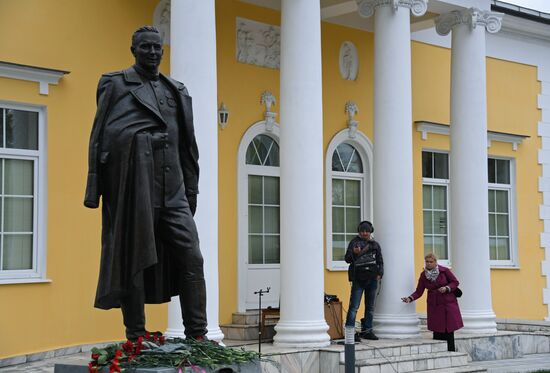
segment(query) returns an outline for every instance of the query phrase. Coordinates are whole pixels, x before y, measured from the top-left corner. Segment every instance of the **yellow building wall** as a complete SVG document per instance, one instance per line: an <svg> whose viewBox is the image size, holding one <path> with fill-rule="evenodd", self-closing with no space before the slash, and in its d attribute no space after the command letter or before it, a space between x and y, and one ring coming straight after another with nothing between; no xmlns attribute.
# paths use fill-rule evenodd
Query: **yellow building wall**
<svg viewBox="0 0 550 373"><path fill-rule="evenodd" d="M3 38L0 60L72 71L56 86L50 86L50 96L39 96L37 83L0 78L0 100L47 105L48 151L48 207L47 276L53 282L42 284L0 285L0 328L3 336L14 336L0 339L0 358L53 349L58 347L122 339L124 335L119 310L101 311L93 308L100 250L100 211L85 209L82 205L86 174L88 137L95 109L95 89L100 73L126 68L134 62L129 50L131 33L142 24L150 24L156 0L74 0L20 0L1 2L0 7L0 35L11 35ZM536 98L540 90L535 67L488 58L488 126L492 130L530 136L513 152L510 144L493 143L489 154L516 158L519 249L519 269L492 269L493 303L497 317L541 319L546 315L546 306L542 304L543 278L539 272L543 253L539 246L539 235L543 228L537 212L542 198L536 185L542 169L537 162L537 150L541 146L536 129L540 114L536 107ZM263 119L264 106L259 103L261 93L268 89L279 99L279 71L240 63L235 60L235 20L237 16L279 26L280 16L278 12L232 0L218 0L216 4L218 97L230 110L229 125L223 130L219 130L219 266L220 324L231 323L231 314L237 310L237 153L242 136L251 125ZM323 93L324 146L325 150L333 136L346 127L345 101L352 100L358 104L359 130L373 140L373 34L327 23L322 23ZM412 42L413 119L449 124L450 50ZM413 141L415 238L415 266L417 277L423 267L421 149L449 149L449 137L431 134L424 141L411 123ZM339 76L338 59L340 44L351 40L358 49L360 63L357 81L345 81ZM347 310L350 289L346 271L325 271L325 292L339 295ZM152 330L166 330L166 305L147 306L148 328ZM162 71L169 72L169 50L166 48ZM417 310L425 313L425 301L419 301ZM411 280L411 292L417 278ZM279 112L278 103L272 110ZM319 248L325 258L325 248Z"/></svg>
<svg viewBox="0 0 550 373"><path fill-rule="evenodd" d="M277 103L270 110L279 112L279 70L266 68L236 62L236 16L279 26L280 16L278 12L264 8L250 5L234 0L216 1L218 96L218 102L224 102L230 111L229 123L225 129L218 132L220 194L219 195L219 264L220 324L230 323L232 313L237 311L238 294L237 283L238 260L237 177L237 154L241 139L250 126L264 119L265 106L259 102L262 92L269 90L276 97ZM280 122L278 116L275 121Z"/></svg>
<svg viewBox="0 0 550 373"><path fill-rule="evenodd" d="M323 88L324 162L326 162L326 152L329 144L334 136L347 127L347 115L344 110L346 102L351 100L357 104L359 111L355 118L359 122L358 130L362 132L372 141L373 137L373 116L374 52L374 38L373 34L354 29L327 23L322 23ZM359 63L357 78L355 81L341 79L339 65L339 55L341 44L346 41L351 41L357 48ZM348 310L349 296L351 287L348 278L347 271L332 271L325 269L325 292L329 294L336 294L344 304L344 308ZM325 209L325 214L331 214L330 206ZM326 266L326 249L322 248ZM326 247L327 236L324 234Z"/></svg>
<svg viewBox="0 0 550 373"><path fill-rule="evenodd" d="M263 119L265 108L260 102L260 96L263 91L270 90L279 100L279 71L237 62L235 58L235 16L275 25L280 25L280 14L275 11L242 3L234 0L217 1L216 8L217 16L217 28L218 100L225 103L231 112L228 126L223 130L219 130L219 177L220 183L219 222L220 248L219 252L220 274L220 324L231 323L231 314L237 310L238 291L237 287L238 257L237 184L237 154L241 139L250 126ZM359 105L359 114L355 117L360 123L359 129L372 139L373 34L322 22L323 94L324 146L325 150L334 135L346 127L347 116L344 110L345 103L350 99ZM340 78L338 63L340 46L344 41L351 41L357 46L360 62L357 81L345 81ZM348 297L349 287L346 271L325 271L325 292L338 294L343 300ZM325 258L326 253L324 248L319 248ZM278 112L279 108L278 103L272 110Z"/></svg>
<svg viewBox="0 0 550 373"><path fill-rule="evenodd" d="M119 310L106 311L94 309L93 304L99 267L100 245L100 210L84 209L83 200L86 180L88 139L95 110L95 92L100 75L105 72L120 70L133 64L133 57L130 52L131 35L136 28L144 24L151 24L153 11L157 1L149 0L75 0L19 0L0 2L0 32L1 37L0 60L10 62L70 71L57 86L50 86L49 96L38 95L38 83L0 78L0 101L29 103L47 106L47 275L51 283L0 285L0 358L53 349L66 346L124 339L124 331ZM166 330L167 305L147 306L148 326L149 330ZM166 51L166 60L162 70L168 72L169 51Z"/></svg>
<svg viewBox="0 0 550 373"><path fill-rule="evenodd" d="M542 202L542 194L538 192L538 179L542 174L542 168L538 164L537 153L541 146L541 141L537 134L537 127L541 112L537 108L537 96L540 91L536 67L487 57L487 84L488 130L528 136L515 152L511 144L493 141L487 152L491 156L506 157L515 160L518 249L518 268L493 268L491 272L493 308L498 318L507 318L541 320L547 315L547 306L543 304L542 291L545 285L545 279L541 273L540 264L545 255L540 246L540 234L544 227L538 216L539 207ZM413 121L427 121L450 124L450 50L419 43L412 43ZM413 127L414 200L415 230L415 266L417 277L423 269L423 243L421 149L449 151L450 143L448 136L429 134L427 140L421 140L421 134ZM417 312L426 312L425 302L420 300L417 304ZM452 251L460 248L451 248L451 257Z"/></svg>
<svg viewBox="0 0 550 373"><path fill-rule="evenodd" d="M516 160L516 192L518 247L518 269L493 269L491 274L493 295L493 307L497 317L506 318L541 320L547 316L547 306L543 305L542 290L547 282L541 272L541 263L544 259L544 252L540 246L540 234L544 229L543 222L538 218L539 208L542 203L542 194L538 192L538 181L542 174L542 168L538 163L538 151L541 147L541 139L538 135L537 130L541 112L537 108L537 96L540 91L540 84L537 80L537 67L488 58L487 63L488 124L489 130L529 136L518 147L517 151L512 151L512 145L494 142L488 150L489 155L508 157Z"/></svg>

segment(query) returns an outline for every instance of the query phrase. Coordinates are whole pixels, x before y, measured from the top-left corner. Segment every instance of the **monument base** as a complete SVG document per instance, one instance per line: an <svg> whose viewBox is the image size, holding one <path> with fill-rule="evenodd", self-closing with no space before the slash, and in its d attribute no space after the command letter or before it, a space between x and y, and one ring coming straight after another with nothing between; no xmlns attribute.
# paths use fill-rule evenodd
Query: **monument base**
<svg viewBox="0 0 550 373"><path fill-rule="evenodd" d="M256 373L261 371L260 362L258 361L253 361L245 364L219 366L215 368L201 368L206 373ZM54 368L54 373L89 373L88 365L62 364L56 364ZM179 373L177 368L158 367L156 368L138 368L135 370L128 370L127 373ZM185 367L180 371L183 373L197 373L197 368ZM105 367L97 373L109 373L109 367Z"/></svg>

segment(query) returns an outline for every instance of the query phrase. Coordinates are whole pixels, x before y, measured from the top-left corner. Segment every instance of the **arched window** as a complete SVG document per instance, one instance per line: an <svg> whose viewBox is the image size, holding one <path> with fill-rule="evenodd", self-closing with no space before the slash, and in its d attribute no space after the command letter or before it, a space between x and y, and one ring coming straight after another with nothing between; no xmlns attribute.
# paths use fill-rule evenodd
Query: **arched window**
<svg viewBox="0 0 550 373"><path fill-rule="evenodd" d="M266 135L258 135L250 143L246 152L246 159L248 179L248 242L249 264L270 264L279 263L280 242L279 238L280 234L279 221L280 217L279 182L278 170L276 175L269 167L279 167L279 147L274 139Z"/></svg>
<svg viewBox="0 0 550 373"><path fill-rule="evenodd" d="M280 259L280 202L279 179L280 175L279 162L279 127L276 123L273 127L267 128L265 121L254 123L244 134L239 145L238 156L238 272L238 308L240 312L258 308L258 296L254 293L258 290L270 287L271 291L262 297L262 306L279 307Z"/></svg>
<svg viewBox="0 0 550 373"><path fill-rule="evenodd" d="M354 139L349 138L347 129L335 136L328 148L327 157L327 199L326 203L327 209L327 267L332 270L347 269L347 265L344 260L348 242L357 235L357 227L360 221L370 219L371 211L370 163L372 152L372 148L367 138L359 132Z"/></svg>

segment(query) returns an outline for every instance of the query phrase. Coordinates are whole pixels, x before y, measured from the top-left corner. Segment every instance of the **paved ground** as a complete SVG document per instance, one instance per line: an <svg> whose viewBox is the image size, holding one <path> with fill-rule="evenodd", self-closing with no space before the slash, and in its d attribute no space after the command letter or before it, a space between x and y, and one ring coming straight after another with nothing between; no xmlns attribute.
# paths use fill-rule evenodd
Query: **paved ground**
<svg viewBox="0 0 550 373"><path fill-rule="evenodd" d="M487 369L488 373L510 373L531 372L535 372L543 370L550 372L550 354L535 354L531 355L526 355L522 358L505 360L489 361L485 361L472 363L469 365L476 367L482 367Z"/></svg>
<svg viewBox="0 0 550 373"><path fill-rule="evenodd" d="M5 373L19 373L23 372L28 373L53 373L55 364L59 363L72 364L87 364L90 358L90 353L89 352L85 353L82 353L54 358L47 359L35 362L23 364L2 368L0 368L0 372Z"/></svg>

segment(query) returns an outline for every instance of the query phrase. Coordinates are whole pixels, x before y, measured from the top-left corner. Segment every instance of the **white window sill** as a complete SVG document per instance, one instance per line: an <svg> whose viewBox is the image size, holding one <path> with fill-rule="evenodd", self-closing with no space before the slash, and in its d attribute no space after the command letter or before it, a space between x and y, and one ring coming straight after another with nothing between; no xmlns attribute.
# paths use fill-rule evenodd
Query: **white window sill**
<svg viewBox="0 0 550 373"><path fill-rule="evenodd" d="M349 266L350 265L346 263L345 265L333 265L327 266L327 270L330 271L347 271Z"/></svg>
<svg viewBox="0 0 550 373"><path fill-rule="evenodd" d="M491 266L490 264L490 269L497 269L514 270L518 270L520 269L519 265L514 264L506 265L505 264L501 265L496 264L492 264Z"/></svg>
<svg viewBox="0 0 550 373"><path fill-rule="evenodd" d="M51 283L52 281L51 279L33 278L20 278L18 279L0 279L0 285L18 284L35 283Z"/></svg>

